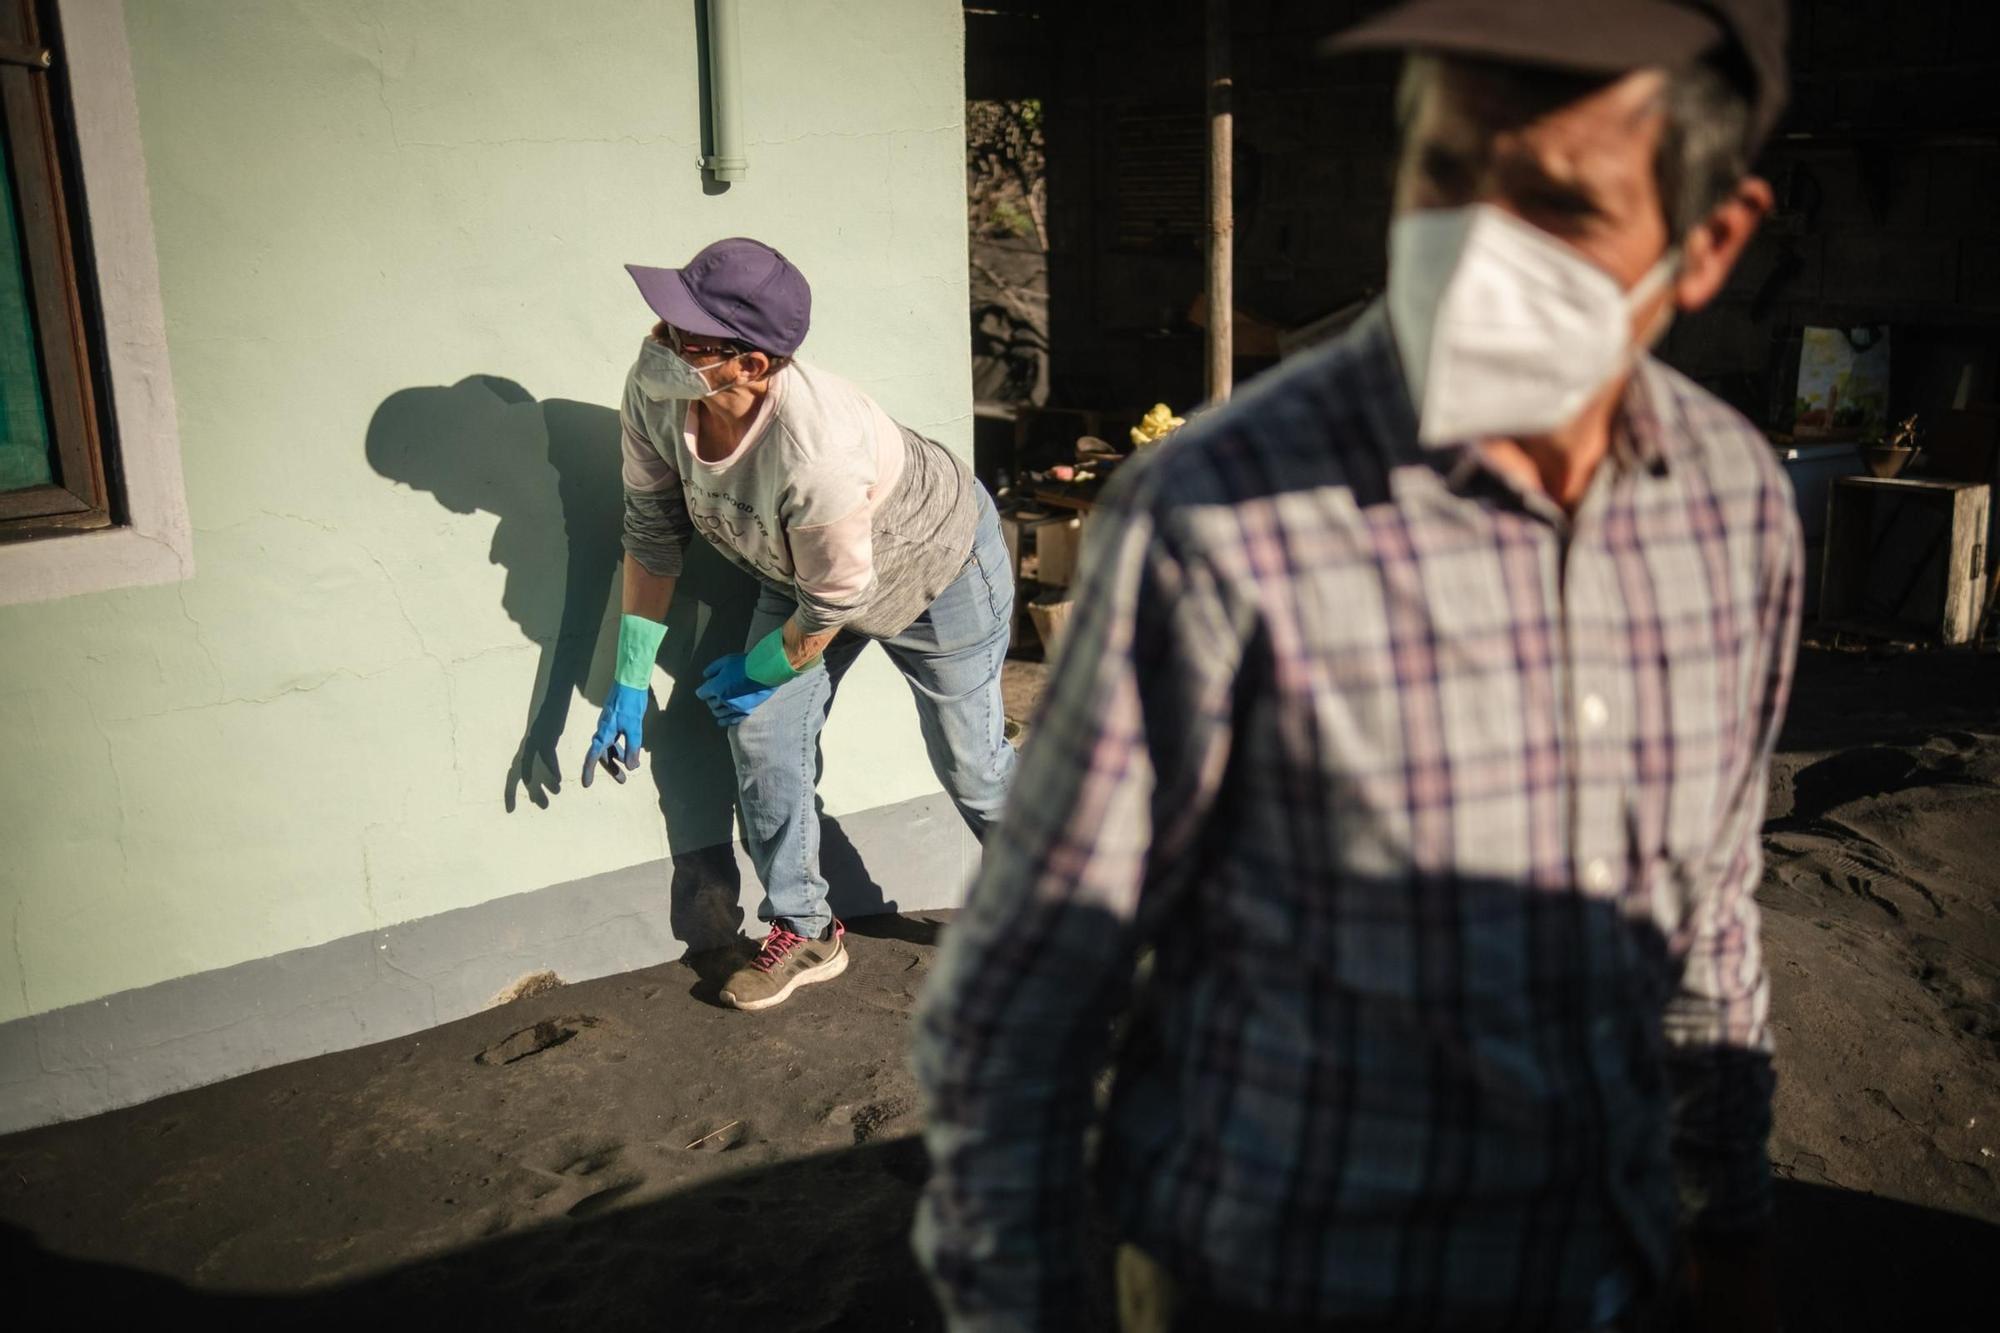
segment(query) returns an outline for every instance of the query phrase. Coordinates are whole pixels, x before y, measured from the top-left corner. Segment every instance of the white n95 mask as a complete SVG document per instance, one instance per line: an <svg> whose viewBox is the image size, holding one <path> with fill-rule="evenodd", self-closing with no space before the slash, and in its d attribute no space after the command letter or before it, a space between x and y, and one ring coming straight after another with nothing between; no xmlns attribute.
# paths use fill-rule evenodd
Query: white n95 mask
<svg viewBox="0 0 2000 1333"><path fill-rule="evenodd" d="M705 398L718 391L708 383L703 369L695 367L668 347L648 336L643 342L633 374L641 392L654 401Z"/></svg>
<svg viewBox="0 0 2000 1333"><path fill-rule="evenodd" d="M1388 312L1419 420L1420 443L1544 436L1569 423L1634 357L1631 314L1655 296L1678 265L1678 251L1670 249L1627 294L1615 279L1553 236L1488 204L1407 213L1391 224ZM1666 330L1664 318L1647 339L1648 344Z"/></svg>

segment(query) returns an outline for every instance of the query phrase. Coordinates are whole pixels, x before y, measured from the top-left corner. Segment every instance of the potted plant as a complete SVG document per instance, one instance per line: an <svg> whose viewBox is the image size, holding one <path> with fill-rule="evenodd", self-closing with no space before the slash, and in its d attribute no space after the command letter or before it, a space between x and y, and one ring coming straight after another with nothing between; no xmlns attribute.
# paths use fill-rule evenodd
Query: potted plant
<svg viewBox="0 0 2000 1333"><path fill-rule="evenodd" d="M1885 479L1896 477L1918 453L1918 418L1914 413L1897 425L1885 441L1876 441L1862 446L1863 459L1874 477Z"/></svg>

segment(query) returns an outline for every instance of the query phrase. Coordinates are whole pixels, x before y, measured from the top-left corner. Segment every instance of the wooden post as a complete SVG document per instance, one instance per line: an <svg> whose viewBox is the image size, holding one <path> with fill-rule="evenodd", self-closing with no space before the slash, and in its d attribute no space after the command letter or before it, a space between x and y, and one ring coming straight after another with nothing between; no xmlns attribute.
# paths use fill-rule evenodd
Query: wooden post
<svg viewBox="0 0 2000 1333"><path fill-rule="evenodd" d="M1207 97L1209 121L1209 221L1207 291L1207 380L1209 401L1219 403L1230 397L1233 375L1233 161L1232 81L1230 73L1228 0L1206 0Z"/></svg>

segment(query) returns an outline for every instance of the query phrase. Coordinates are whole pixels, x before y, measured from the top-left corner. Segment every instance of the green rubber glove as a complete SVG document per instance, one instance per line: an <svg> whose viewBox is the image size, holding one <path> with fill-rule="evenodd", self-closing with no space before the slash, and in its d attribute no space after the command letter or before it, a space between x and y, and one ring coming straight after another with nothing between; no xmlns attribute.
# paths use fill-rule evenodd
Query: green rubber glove
<svg viewBox="0 0 2000 1333"><path fill-rule="evenodd" d="M663 623L631 614L621 616L616 666L614 677L618 683L639 689L646 689L649 685L659 649L667 629Z"/></svg>
<svg viewBox="0 0 2000 1333"><path fill-rule="evenodd" d="M817 668L822 664L823 656L816 656L801 667L794 668L790 662L783 643L783 629L781 625L754 645L747 656L744 669L747 676L760 684L776 687Z"/></svg>

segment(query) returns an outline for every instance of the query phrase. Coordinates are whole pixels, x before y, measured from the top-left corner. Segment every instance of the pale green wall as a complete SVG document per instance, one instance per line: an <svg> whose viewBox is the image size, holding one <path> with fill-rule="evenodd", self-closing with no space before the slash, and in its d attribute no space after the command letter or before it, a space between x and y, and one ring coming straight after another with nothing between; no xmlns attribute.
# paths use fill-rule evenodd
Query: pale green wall
<svg viewBox="0 0 2000 1333"><path fill-rule="evenodd" d="M784 249L814 282L816 322L803 354L868 386L897 417L962 449L970 439L962 153L962 27L959 0L744 0L747 179L714 196L700 185L693 0L480 0L279 5L265 0L129 0L126 12L150 182L198 573L186 583L0 609L0 905L13 947L0 951L0 1021L664 856L669 848L652 791L574 783L595 710L576 701L560 749L567 783L547 810L500 801L541 657L501 602L509 571L489 559L495 515L458 513L371 468L363 446L377 409L401 391L493 374L536 397L612 405L648 317L620 263L676 263L716 236L752 233ZM905 689L874 653L847 683L828 735L825 798L835 814L934 791Z"/></svg>

